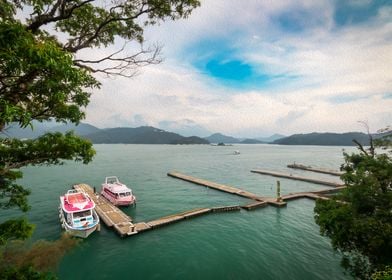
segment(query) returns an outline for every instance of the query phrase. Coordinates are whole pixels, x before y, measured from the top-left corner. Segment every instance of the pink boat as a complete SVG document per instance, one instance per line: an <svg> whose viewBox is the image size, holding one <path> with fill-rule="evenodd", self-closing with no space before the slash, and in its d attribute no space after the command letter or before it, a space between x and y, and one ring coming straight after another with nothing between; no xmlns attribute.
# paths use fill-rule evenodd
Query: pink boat
<svg viewBox="0 0 392 280"><path fill-rule="evenodd" d="M113 176L110 176L105 178L105 182L102 184L101 195L108 199L112 204L120 206L128 206L136 203L136 197L132 194L132 190L125 185L120 182L117 177Z"/></svg>
<svg viewBox="0 0 392 280"><path fill-rule="evenodd" d="M97 214L94 209L95 205L94 201L84 192L79 192L75 190L69 190L64 196L60 196L60 200L59 215L62 227L71 235L83 238L87 237L93 232L99 228L99 218Z"/></svg>

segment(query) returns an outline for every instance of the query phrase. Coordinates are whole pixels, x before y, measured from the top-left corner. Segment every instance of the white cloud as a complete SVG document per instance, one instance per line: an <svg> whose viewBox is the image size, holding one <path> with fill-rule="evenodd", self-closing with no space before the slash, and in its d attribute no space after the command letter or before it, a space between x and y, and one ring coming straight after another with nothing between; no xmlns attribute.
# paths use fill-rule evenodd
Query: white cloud
<svg viewBox="0 0 392 280"><path fill-rule="evenodd" d="M392 40L392 23L390 19L391 9L382 9L377 17L366 24L344 27L335 27L333 19L333 8L330 1L211 1L203 1L202 6L187 19L176 22L168 22L147 30L146 35L149 42L160 41L164 43L165 60L162 64L142 68L141 75L133 79L104 79L102 90L94 94L87 110L87 122L101 127L144 124L158 126L164 121L168 128L193 125L202 131L220 132L235 136L260 136L275 133L286 134L317 131L331 131L342 132L362 129L356 121L367 120L373 130L392 124L392 99L382 97L392 92ZM292 79L281 76L269 88L248 90L226 88L194 68L188 58L195 54L185 52L189 47L207 38L225 38L241 54L242 58L262 71L277 75L291 75ZM317 13L320 23L305 31L301 35L285 32L273 21L278 14L294 7Z"/></svg>

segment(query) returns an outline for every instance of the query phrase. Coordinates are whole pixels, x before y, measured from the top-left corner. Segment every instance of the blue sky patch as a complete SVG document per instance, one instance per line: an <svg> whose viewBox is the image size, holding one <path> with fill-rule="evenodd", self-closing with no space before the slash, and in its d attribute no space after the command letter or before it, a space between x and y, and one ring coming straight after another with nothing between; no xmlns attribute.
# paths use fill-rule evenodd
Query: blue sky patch
<svg viewBox="0 0 392 280"><path fill-rule="evenodd" d="M236 50L231 46L232 44L224 40L205 40L187 49L187 59L190 59L191 64L203 74L212 78L224 86L243 89L246 88L263 88L269 85L270 81L275 78L272 74L260 72L261 65L254 65L242 59Z"/></svg>
<svg viewBox="0 0 392 280"><path fill-rule="evenodd" d="M213 78L223 85L226 86L236 88L265 88L274 77L275 76L264 73L257 73L252 65L240 60L233 58L219 59L218 57L214 57L210 59L196 64L201 71L208 76Z"/></svg>
<svg viewBox="0 0 392 280"><path fill-rule="evenodd" d="M311 19L312 15L307 12L303 10L298 10L292 11L293 10L279 14L275 19L281 29L286 32L293 33L299 33L304 31L314 21Z"/></svg>
<svg viewBox="0 0 392 280"><path fill-rule="evenodd" d="M392 1L388 0L377 0L369 1L369 3L357 1L345 1L337 0L335 4L335 8L334 19L338 26L341 26L353 24L359 24L367 21L376 16L381 8L385 6L392 6Z"/></svg>
<svg viewBox="0 0 392 280"><path fill-rule="evenodd" d="M240 81L245 80L251 77L253 73L252 67L250 65L243 62L239 60L235 60L223 61L216 59L212 59L207 62L205 66L207 73L216 78L227 80L236 80Z"/></svg>

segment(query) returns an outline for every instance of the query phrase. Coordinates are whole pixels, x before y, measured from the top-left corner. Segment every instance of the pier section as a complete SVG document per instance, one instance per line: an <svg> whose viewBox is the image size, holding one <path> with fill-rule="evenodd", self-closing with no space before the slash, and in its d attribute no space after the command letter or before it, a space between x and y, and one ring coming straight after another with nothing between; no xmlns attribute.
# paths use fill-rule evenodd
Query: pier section
<svg viewBox="0 0 392 280"><path fill-rule="evenodd" d="M282 207L286 205L286 203L281 201L281 202L277 201L273 198L260 196L256 194L240 189L230 186L208 181L203 179L197 178L177 172L169 172L167 175L171 177L179 179L199 185L214 189L216 190L243 197L260 202L264 202L278 207Z"/></svg>
<svg viewBox="0 0 392 280"><path fill-rule="evenodd" d="M257 169L253 170L250 171L253 173L255 173L277 177L290 179L313 183L316 184L324 185L332 187L340 187L344 185L343 183L333 182L326 181L317 179L298 176L290 174L286 174L278 172L265 170Z"/></svg>
<svg viewBox="0 0 392 280"><path fill-rule="evenodd" d="M332 170L331 170L324 168L318 168L301 164L293 163L295 164L290 164L286 166L289 168L298 169L308 171L320 173L336 176L340 176L344 173L343 172Z"/></svg>
<svg viewBox="0 0 392 280"><path fill-rule="evenodd" d="M73 189L87 193L96 205L95 209L101 220L109 227L113 227L117 233L121 235L121 236L132 235L137 233L135 226L132 222L132 218L127 215L99 194L95 194L93 190L90 185L84 184L73 185Z"/></svg>
<svg viewBox="0 0 392 280"><path fill-rule="evenodd" d="M131 217L127 215L117 207L100 195L95 193L94 192L92 187L86 184L78 184L73 186L74 189L80 191L87 193L96 205L95 209L101 220L104 224L110 228L113 228L121 237L132 235L171 224L179 221L210 213L234 211L239 211L241 206L237 205L224 206L209 208L199 208L163 217L146 222L133 223Z"/></svg>

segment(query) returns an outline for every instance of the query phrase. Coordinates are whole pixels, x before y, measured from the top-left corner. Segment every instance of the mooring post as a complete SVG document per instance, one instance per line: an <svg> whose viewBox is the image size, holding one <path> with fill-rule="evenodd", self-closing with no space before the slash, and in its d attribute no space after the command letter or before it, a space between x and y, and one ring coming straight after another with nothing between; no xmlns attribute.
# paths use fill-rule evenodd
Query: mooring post
<svg viewBox="0 0 392 280"><path fill-rule="evenodd" d="M281 194L280 191L280 182L278 179L277 184L277 202L281 202L282 200Z"/></svg>

